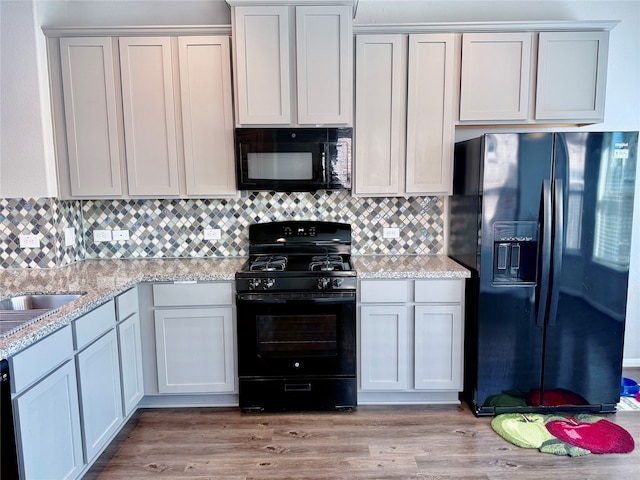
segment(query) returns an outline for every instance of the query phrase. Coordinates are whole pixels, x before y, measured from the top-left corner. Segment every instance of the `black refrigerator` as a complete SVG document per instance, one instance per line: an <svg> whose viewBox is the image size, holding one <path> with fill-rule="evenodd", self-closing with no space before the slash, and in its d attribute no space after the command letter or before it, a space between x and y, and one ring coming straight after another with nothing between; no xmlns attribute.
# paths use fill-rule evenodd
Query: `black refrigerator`
<svg viewBox="0 0 640 480"><path fill-rule="evenodd" d="M613 412L619 402L636 169L638 132L575 132L559 133L488 134L456 144L453 195L450 199L448 254L471 270L472 276L467 282L465 346L465 383L464 394L475 415L492 415L509 412Z"/></svg>

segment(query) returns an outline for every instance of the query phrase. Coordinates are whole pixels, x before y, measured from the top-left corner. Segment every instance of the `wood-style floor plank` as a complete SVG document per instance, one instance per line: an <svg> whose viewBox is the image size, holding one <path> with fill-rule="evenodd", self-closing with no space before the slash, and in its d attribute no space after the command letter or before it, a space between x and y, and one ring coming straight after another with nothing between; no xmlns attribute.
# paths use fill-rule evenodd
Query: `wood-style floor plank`
<svg viewBox="0 0 640 480"><path fill-rule="evenodd" d="M281 480L286 479L309 480L397 480L402 479L463 480L538 480L543 477L568 479L637 478L640 461L640 445L629 455L592 455L576 458L562 457L516 447L496 435L490 427L490 418L476 418L465 405L459 406L412 406L360 407L352 412L286 413L259 413L243 414L235 408L169 409L139 410L85 478L104 480L171 479ZM606 417L626 429L640 442L640 412L620 412Z"/></svg>

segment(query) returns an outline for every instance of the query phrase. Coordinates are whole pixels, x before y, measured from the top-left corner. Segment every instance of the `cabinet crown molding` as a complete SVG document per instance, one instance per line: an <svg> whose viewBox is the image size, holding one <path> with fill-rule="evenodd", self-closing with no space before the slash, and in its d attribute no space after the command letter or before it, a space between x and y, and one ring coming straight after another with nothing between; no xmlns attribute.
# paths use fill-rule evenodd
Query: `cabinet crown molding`
<svg viewBox="0 0 640 480"><path fill-rule="evenodd" d="M100 37L98 36L119 37L150 36L158 35L159 36L178 35L182 36L189 35L218 35L231 36L231 25L155 25L153 26L47 26L42 26L42 30L46 37L52 38L59 37Z"/></svg>
<svg viewBox="0 0 640 480"><path fill-rule="evenodd" d="M354 34L369 34L402 33L408 34L417 33L465 33L488 32L541 32L552 31L556 32L563 31L611 31L620 21L618 20L594 21L511 21L489 22L449 22L427 23L395 23L361 24L354 23L353 28Z"/></svg>
<svg viewBox="0 0 640 480"><path fill-rule="evenodd" d="M225 0L229 7L243 6L323 6L333 6L340 5L352 7L353 13L353 17L355 17L359 0Z"/></svg>

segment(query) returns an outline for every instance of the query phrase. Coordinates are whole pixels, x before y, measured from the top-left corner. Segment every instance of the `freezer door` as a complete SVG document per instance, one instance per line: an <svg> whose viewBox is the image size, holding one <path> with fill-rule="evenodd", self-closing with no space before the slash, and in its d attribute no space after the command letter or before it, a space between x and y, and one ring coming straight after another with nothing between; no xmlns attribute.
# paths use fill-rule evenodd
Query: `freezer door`
<svg viewBox="0 0 640 480"><path fill-rule="evenodd" d="M543 184L551 182L553 136L547 133L486 135L483 153L481 200L482 205L479 286L477 305L477 324L473 324L473 312L467 312L471 317L468 324L477 352L472 351L468 369L468 389L472 389L472 398L476 411L486 410L493 413L493 408L524 404L530 391L539 389L542 377L543 325L537 324L540 287L542 238L545 232L539 219L543 195Z"/></svg>
<svg viewBox="0 0 640 480"><path fill-rule="evenodd" d="M543 384L543 403L549 405L569 399L574 403L601 405L603 411L612 410L619 399L629 263L637 154L638 132L572 132L555 135L554 181L557 191L556 214L561 216L562 224L554 239L557 254L554 264L560 265L560 271L553 272L552 301L550 305L545 350Z"/></svg>

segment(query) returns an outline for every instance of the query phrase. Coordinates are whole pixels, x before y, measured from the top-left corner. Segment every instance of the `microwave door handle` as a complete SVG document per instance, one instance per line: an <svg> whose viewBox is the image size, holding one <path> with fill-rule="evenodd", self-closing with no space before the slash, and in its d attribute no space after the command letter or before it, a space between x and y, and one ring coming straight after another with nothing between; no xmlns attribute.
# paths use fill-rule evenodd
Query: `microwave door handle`
<svg viewBox="0 0 640 480"><path fill-rule="evenodd" d="M325 142L324 144L322 156L322 166L324 183L326 188L330 187L329 186L329 175L326 162L329 145Z"/></svg>

